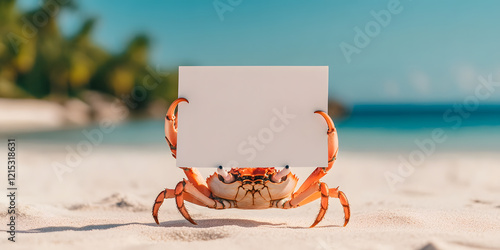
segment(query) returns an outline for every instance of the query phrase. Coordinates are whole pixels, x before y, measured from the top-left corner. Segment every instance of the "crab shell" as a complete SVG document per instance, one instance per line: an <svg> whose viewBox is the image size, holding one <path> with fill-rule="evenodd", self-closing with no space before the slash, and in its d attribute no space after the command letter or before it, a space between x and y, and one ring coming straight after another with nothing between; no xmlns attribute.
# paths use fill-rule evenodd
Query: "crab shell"
<svg viewBox="0 0 500 250"><path fill-rule="evenodd" d="M272 167L270 168L232 168L228 173L236 177L233 183L225 183L223 178L216 173L207 178L207 184L212 193L215 198L223 199L229 201L234 202L236 208L245 209L263 209L271 207L273 203L290 199L294 191L298 181L297 177L290 172L278 182L272 182L271 177L278 172Z"/></svg>

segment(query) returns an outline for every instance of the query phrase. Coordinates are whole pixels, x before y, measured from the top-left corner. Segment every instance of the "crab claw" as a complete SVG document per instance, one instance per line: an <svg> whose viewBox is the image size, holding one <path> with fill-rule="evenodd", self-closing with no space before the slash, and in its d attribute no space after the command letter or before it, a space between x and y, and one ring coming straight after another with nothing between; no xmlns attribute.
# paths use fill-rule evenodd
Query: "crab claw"
<svg viewBox="0 0 500 250"><path fill-rule="evenodd" d="M275 174L271 177L271 181L277 183L281 182L281 179L290 173L290 170L288 165L286 165L282 170Z"/></svg>
<svg viewBox="0 0 500 250"><path fill-rule="evenodd" d="M235 177L233 175L228 173L224 170L222 166L219 166L217 169L218 174L224 179L224 183L231 183L235 181Z"/></svg>
<svg viewBox="0 0 500 250"><path fill-rule="evenodd" d="M328 166L326 170L327 171L331 169L336 158L338 151L339 145L338 138L335 126L332 120L327 113L326 113L322 111L317 111L314 113L320 114L325 120L327 124L328 128L327 132L328 138Z"/></svg>
<svg viewBox="0 0 500 250"><path fill-rule="evenodd" d="M188 99L183 98L179 98L173 102L170 106L167 112L165 119L165 138L168 143L170 147L170 149L174 158L176 158L177 135L177 118L176 113L175 111L178 104L182 102L186 102L189 103Z"/></svg>

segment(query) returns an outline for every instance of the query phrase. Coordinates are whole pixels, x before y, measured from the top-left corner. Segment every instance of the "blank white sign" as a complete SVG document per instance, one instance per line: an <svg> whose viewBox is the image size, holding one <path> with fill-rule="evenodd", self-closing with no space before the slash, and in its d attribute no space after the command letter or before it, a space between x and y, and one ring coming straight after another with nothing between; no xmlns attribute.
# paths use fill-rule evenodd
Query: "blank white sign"
<svg viewBox="0 0 500 250"><path fill-rule="evenodd" d="M287 164L291 167L327 167L327 125L323 118L314 111L321 110L327 112L328 96L328 66L246 66L190 67L179 67L179 96L188 99L189 103L180 103L178 109L178 130L177 167L217 167L221 165L227 168L236 167L283 167Z"/></svg>

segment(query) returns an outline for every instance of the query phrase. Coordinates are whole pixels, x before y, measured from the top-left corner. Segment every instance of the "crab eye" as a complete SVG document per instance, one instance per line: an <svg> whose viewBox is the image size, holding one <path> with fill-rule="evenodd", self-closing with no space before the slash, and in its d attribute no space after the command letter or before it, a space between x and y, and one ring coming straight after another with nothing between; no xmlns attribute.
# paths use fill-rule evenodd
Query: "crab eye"
<svg viewBox="0 0 500 250"><path fill-rule="evenodd" d="M283 177L287 177L285 176L289 174L287 173L290 173L289 165L286 165L282 170L275 174L271 177L271 181L276 182L281 182Z"/></svg>
<svg viewBox="0 0 500 250"><path fill-rule="evenodd" d="M231 174L230 175L227 171L226 172L222 166L219 166L217 169L217 173L223 178L223 182L226 183L231 183L235 181L235 177Z"/></svg>

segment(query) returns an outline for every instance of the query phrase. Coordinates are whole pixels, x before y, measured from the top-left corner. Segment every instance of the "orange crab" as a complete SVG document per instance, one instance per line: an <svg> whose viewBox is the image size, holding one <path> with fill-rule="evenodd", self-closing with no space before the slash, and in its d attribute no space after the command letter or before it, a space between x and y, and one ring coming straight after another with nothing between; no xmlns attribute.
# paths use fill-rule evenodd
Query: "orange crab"
<svg viewBox="0 0 500 250"><path fill-rule="evenodd" d="M280 208L284 209L295 208L321 198L321 207L316 219L310 227L316 226L323 218L328 208L329 198L338 198L344 209L344 227L348 223L350 216L350 210L348 201L344 193L336 188L329 188L321 179L332 167L338 151L338 139L335 127L331 118L324 111L315 111L325 119L328 127L327 133L328 137L328 167L324 168L320 167L316 168L300 187L297 191L294 191L298 181L297 177L291 173L288 165L279 172L274 167L264 168L233 168L229 171L225 171L222 166L218 167L217 172L204 180L196 168L182 168L187 177L178 183L174 189L166 189L157 196L152 211L153 219L158 225L158 211L165 198L174 198L178 209L185 219L192 223L196 224L189 214L184 205L184 200L198 205L215 209L225 209L229 208L250 209ZM173 156L176 157L177 132L177 119L175 110L178 104L182 102L190 103L184 98L179 98L171 104L167 112L165 120L165 137L170 147Z"/></svg>

